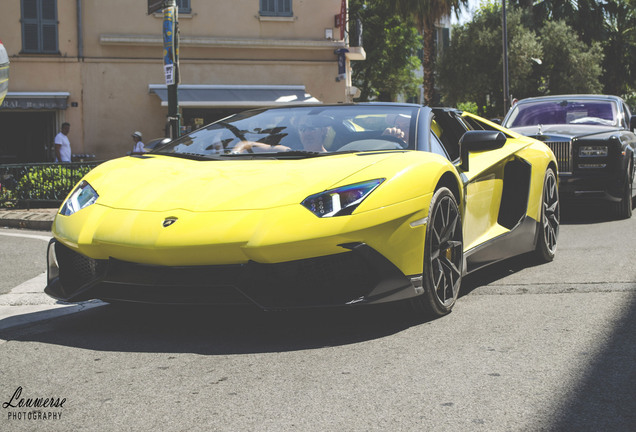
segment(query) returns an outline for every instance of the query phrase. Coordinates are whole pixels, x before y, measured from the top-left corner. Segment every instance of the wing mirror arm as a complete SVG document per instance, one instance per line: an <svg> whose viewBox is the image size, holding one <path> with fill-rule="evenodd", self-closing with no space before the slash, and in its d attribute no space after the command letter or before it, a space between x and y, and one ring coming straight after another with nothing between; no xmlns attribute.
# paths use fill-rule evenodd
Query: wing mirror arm
<svg viewBox="0 0 636 432"><path fill-rule="evenodd" d="M472 131L467 131L462 137L459 142L460 152L460 168L464 171L469 171L469 153L474 152L499 149L499 148L503 147L507 140L506 135L500 131L495 131L476 130Z"/></svg>

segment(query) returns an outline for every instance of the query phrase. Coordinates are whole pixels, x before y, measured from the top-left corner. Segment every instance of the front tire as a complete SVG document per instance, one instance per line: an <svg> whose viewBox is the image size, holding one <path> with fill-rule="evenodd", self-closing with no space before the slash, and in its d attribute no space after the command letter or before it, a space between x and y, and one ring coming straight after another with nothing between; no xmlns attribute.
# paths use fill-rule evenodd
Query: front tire
<svg viewBox="0 0 636 432"><path fill-rule="evenodd" d="M542 196L542 209L540 221L540 226L537 243L535 251L535 255L540 262L549 262L553 260L557 249L557 243L560 221L560 208L557 179L553 169L548 167L545 175Z"/></svg>
<svg viewBox="0 0 636 432"><path fill-rule="evenodd" d="M424 293L410 301L418 314L423 314L428 317L436 318L448 314L456 302L461 284L463 269L463 237L461 217L456 200L448 188L442 187L435 192L431 201L426 230L423 270L423 281Z"/></svg>

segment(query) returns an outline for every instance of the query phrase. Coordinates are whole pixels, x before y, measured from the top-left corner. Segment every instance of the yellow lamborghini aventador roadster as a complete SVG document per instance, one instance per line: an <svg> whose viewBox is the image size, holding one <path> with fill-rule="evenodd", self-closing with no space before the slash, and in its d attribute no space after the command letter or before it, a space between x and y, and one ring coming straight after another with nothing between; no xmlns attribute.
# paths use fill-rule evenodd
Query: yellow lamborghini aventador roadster
<svg viewBox="0 0 636 432"><path fill-rule="evenodd" d="M213 123L144 154L109 161L92 170L67 197L55 219L48 254L48 295L71 302L93 299L158 303L234 304L253 303L264 309L370 304L409 299L417 311L439 316L449 312L457 299L462 277L471 271L511 256L528 252L545 262L554 258L559 227L559 205L555 156L545 144L502 128L479 117L451 109L438 109L406 104L363 104L284 107L246 111Z"/></svg>

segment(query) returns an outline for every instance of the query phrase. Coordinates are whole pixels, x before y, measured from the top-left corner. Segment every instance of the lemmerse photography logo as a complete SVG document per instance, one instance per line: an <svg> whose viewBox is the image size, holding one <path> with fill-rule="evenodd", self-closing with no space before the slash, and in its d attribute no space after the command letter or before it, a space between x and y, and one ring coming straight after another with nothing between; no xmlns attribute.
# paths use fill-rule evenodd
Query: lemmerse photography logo
<svg viewBox="0 0 636 432"><path fill-rule="evenodd" d="M20 385L12 394L9 398L3 397L2 407L6 412L6 419L10 421L16 420L17 421L39 421L60 420L62 417L64 405L67 401L67 398L51 396L45 397L33 397L30 395L23 396L23 389Z"/></svg>

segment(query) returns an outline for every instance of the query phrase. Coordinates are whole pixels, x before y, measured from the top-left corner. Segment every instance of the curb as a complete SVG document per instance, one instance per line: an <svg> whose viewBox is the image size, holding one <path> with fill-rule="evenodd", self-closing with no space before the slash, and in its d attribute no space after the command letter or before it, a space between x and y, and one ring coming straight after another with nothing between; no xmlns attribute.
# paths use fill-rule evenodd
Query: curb
<svg viewBox="0 0 636 432"><path fill-rule="evenodd" d="M46 231L51 231L53 220L55 216L55 210L47 209L45 210L32 210L28 211L22 210L0 210L0 227L15 228Z"/></svg>

